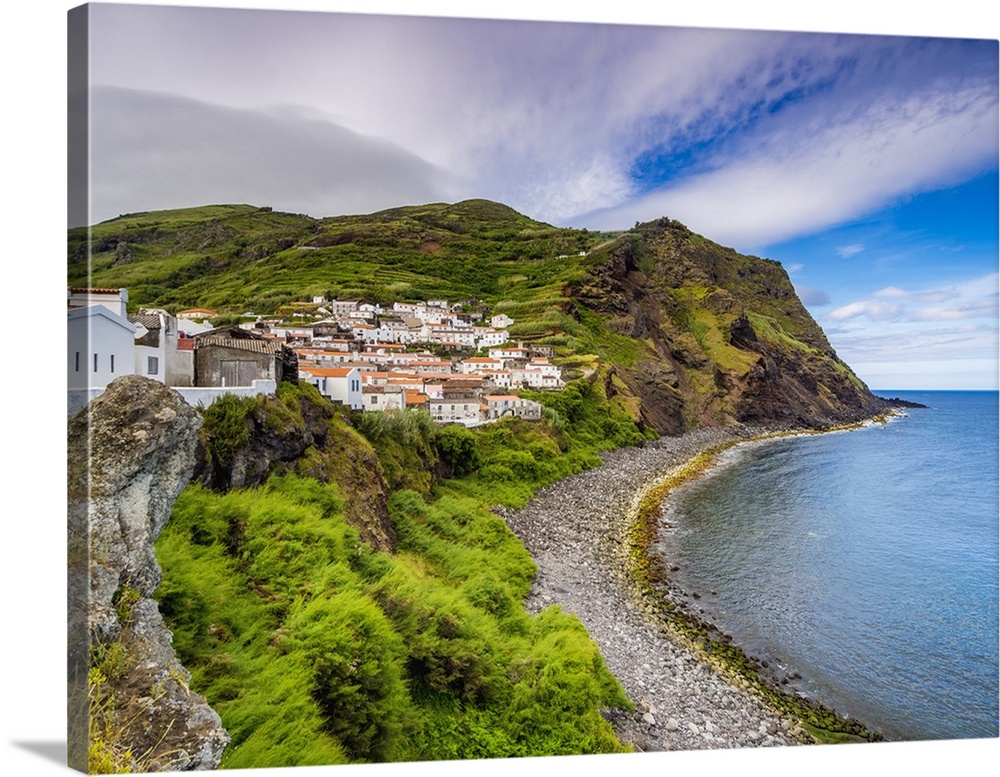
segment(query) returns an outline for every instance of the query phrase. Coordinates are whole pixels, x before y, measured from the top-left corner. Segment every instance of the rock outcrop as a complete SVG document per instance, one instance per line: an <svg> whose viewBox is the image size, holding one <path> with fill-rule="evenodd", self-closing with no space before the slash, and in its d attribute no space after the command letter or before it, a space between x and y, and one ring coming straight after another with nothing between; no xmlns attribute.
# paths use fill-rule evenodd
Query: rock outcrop
<svg viewBox="0 0 1000 777"><path fill-rule="evenodd" d="M152 544L168 520L176 497L192 475L201 416L177 394L155 381L130 375L112 382L101 396L70 420L68 453L70 628L70 703L69 764L86 772L96 758L120 770L171 771L217 768L229 739L217 714L187 686L190 676L174 655L171 633L165 627L152 595L162 578Z"/></svg>
<svg viewBox="0 0 1000 777"><path fill-rule="evenodd" d="M193 480L216 491L261 486L271 475L294 472L337 485L345 500L345 517L367 543L378 551L396 552L396 537L388 515L388 487L373 447L345 422L334 405L322 397L308 384L293 388L287 383L277 395L260 396L233 410L233 414L242 412L242 418L230 418L228 423L245 425L244 432L223 458L212 457L213 436L221 433L210 420L202 431L197 449Z"/></svg>
<svg viewBox="0 0 1000 777"><path fill-rule="evenodd" d="M697 235L676 221L662 219L641 225L594 254L595 261L579 282L569 285L563 292L584 308L600 314L613 332L638 342L635 358L617 360L605 389L639 403L641 421L664 435L701 427L721 427L742 423L778 423L819 428L858 421L886 409L887 403L874 395L840 358L798 298L785 270L777 262L739 254Z"/></svg>

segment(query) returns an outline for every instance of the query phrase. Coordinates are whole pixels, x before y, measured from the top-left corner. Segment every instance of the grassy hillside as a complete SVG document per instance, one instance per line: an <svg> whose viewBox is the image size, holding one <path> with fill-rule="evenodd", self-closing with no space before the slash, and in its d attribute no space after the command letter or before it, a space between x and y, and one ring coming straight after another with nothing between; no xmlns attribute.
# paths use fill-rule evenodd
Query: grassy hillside
<svg viewBox="0 0 1000 777"><path fill-rule="evenodd" d="M508 419L477 430L435 427L423 416L309 409L318 398L306 387L283 386L279 394L206 414L204 479L184 492L156 548L165 576L158 596L181 659L234 738L223 765L249 766L613 751L620 748L600 710L628 703L578 621L552 608L530 617L521 605L535 568L519 542L489 506L523 504L540 486L598 463L599 451L698 426L759 421L819 427L869 416L879 402L838 358L777 263L739 254L664 218L617 235L551 227L484 199L322 219L237 204L131 215L69 232L69 284L128 288L132 307L210 307L234 319L247 312L288 315L309 310L312 295L386 302L440 297L512 316L511 338L550 344L570 383L561 392L522 392L544 405L541 423ZM263 467L250 487L211 481L211 472L237 459ZM282 452L281 470L269 471L261 451Z"/></svg>
<svg viewBox="0 0 1000 777"><path fill-rule="evenodd" d="M203 455L215 459L257 450L258 439L301 438L300 415L321 419L327 430L294 460L274 459L270 476L261 486L213 490L199 483L184 489L155 548L164 579L156 595L181 661L192 673L191 687L205 695L233 739L221 762L224 768L613 752L623 750L601 712L610 707L631 707L579 620L551 606L532 616L522 606L535 572L534 563L507 525L488 510L493 503L522 504L539 486L598 463L596 451L640 438L631 419L609 407L597 382L583 381L561 395L551 395L545 421L533 425L512 418L478 431L420 423L421 414L324 412L332 407L309 386L283 388L279 397L236 400L204 410ZM350 513L359 490L388 492L387 508L395 541L393 550L375 551ZM345 484L335 477L354 459L367 459L370 467Z"/></svg>
<svg viewBox="0 0 1000 777"><path fill-rule="evenodd" d="M455 301L468 299L493 300L541 295L543 289L556 289L575 273L560 256L586 251L609 237L584 230L560 229L531 220L500 204L474 199L455 205L430 205L395 209L369 215L317 219L242 205L218 206L128 215L91 227L91 275L87 276L87 228L69 230L69 285L126 286L134 304L179 309L198 305L229 313L273 313L285 304L319 295L366 298L375 301L410 300L444 297Z"/></svg>

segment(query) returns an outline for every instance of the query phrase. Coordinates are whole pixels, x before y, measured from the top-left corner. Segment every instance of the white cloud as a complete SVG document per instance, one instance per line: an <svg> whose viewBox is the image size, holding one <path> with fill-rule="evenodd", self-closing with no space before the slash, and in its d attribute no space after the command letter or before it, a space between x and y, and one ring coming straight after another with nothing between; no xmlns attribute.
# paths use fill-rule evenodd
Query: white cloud
<svg viewBox="0 0 1000 777"><path fill-rule="evenodd" d="M854 302L834 309L828 314L830 318L836 321L843 321L861 317L865 317L874 321L886 321L898 319L904 313L901 305L872 300Z"/></svg>
<svg viewBox="0 0 1000 777"><path fill-rule="evenodd" d="M915 319L923 321L944 321L967 320L971 318L991 317L995 318L998 314L997 305L997 296L990 298L969 301L964 303L950 306L943 306L937 305L925 307L916 312Z"/></svg>
<svg viewBox="0 0 1000 777"><path fill-rule="evenodd" d="M825 114L809 115L804 106L768 134L749 139L728 156L715 158L713 169L594 216L595 227L613 228L665 214L718 241L745 249L765 245L841 223L913 193L954 184L971 175L995 167L997 159L997 96L994 84L885 100L831 121Z"/></svg>
<svg viewBox="0 0 1000 777"><path fill-rule="evenodd" d="M939 289L929 289L913 292L894 286L885 287L875 292L872 299L856 301L836 308L827 314L831 320L840 322L863 317L875 321L888 321L892 320L918 322L955 321L998 317L998 273L992 273L980 278L951 284ZM945 301L952 302L948 305L938 304Z"/></svg>
<svg viewBox="0 0 1000 777"><path fill-rule="evenodd" d="M960 296L960 292L954 288L949 288L917 292L910 292L895 286L889 286L874 292L874 296L883 298L916 300L926 302L939 302L955 298Z"/></svg>
<svg viewBox="0 0 1000 777"><path fill-rule="evenodd" d="M900 388L996 388L999 353L997 272L982 277L943 284L940 288L909 291L894 285L881 289L870 299L857 301L835 309L818 318L837 353L869 384Z"/></svg>
<svg viewBox="0 0 1000 777"><path fill-rule="evenodd" d="M837 248L837 254L843 258L849 258L858 254L864 251L864 245L859 243L849 245Z"/></svg>
<svg viewBox="0 0 1000 777"><path fill-rule="evenodd" d="M911 293L894 286L890 286L876 291L874 294L876 297L895 298L907 298L911 296Z"/></svg>

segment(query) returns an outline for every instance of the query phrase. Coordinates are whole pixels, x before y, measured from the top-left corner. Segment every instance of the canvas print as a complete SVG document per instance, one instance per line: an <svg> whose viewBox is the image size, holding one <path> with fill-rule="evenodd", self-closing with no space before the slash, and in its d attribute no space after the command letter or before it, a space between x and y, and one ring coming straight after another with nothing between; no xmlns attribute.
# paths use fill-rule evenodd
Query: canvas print
<svg viewBox="0 0 1000 777"><path fill-rule="evenodd" d="M998 42L994 40L96 3L69 11L68 439L69 765L88 774L605 754L641 760L643 753L996 738L998 734Z"/></svg>

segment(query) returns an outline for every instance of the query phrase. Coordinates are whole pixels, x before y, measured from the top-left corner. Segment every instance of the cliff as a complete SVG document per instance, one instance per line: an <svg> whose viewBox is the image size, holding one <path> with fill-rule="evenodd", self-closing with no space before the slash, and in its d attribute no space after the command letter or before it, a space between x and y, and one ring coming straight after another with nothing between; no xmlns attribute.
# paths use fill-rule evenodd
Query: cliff
<svg viewBox="0 0 1000 777"><path fill-rule="evenodd" d="M388 516L388 488L378 457L370 444L343 420L343 410L325 399L309 384L281 383L276 394L242 399L227 397L208 408L195 451L193 480L215 491L223 492L233 488L250 488L262 485L273 474L298 473L325 483L335 483L345 500L345 518L375 550L394 552L397 541Z"/></svg>
<svg viewBox="0 0 1000 777"><path fill-rule="evenodd" d="M663 434L676 434L690 428L726 426L735 423L766 422L820 428L870 417L885 407L837 355L824 334L800 302L784 269L776 262L740 254L706 240L675 221L664 219L644 224L594 254L591 265L580 280L566 286L563 293L574 301L571 310L597 312L612 332L641 344L635 356L612 364L606 374L606 391L637 401L640 420Z"/></svg>
<svg viewBox="0 0 1000 777"><path fill-rule="evenodd" d="M190 478L201 419L176 393L147 378L128 376L114 381L102 395L69 421L68 453L70 626L70 724L68 752L70 765L85 771L179 771L216 768L229 738L218 717L201 696L188 689L190 676L174 655L171 637L151 596L162 580L152 544L165 526L177 495Z"/></svg>

